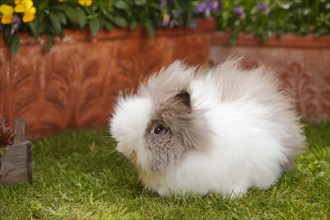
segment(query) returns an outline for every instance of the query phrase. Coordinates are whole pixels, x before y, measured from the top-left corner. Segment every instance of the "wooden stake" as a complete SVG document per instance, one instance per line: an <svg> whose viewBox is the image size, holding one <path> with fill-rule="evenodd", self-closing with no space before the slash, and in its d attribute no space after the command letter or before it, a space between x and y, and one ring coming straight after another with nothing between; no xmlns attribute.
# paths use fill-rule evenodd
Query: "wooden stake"
<svg viewBox="0 0 330 220"><path fill-rule="evenodd" d="M25 123L23 119L19 119L15 121L15 134L14 145L8 146L8 150L4 153L0 159L2 163L1 170L0 184L9 184L29 182L32 183L33 178L32 177L32 146L31 142L25 139Z"/></svg>

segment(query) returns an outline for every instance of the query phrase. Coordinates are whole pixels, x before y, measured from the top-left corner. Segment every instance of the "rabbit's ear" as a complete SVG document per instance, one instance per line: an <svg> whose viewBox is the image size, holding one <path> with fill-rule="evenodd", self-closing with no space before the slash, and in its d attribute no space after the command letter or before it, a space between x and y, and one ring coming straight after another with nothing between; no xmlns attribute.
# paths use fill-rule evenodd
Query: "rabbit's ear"
<svg viewBox="0 0 330 220"><path fill-rule="evenodd" d="M178 103L182 104L190 109L191 108L191 104L190 95L186 90L182 90L175 96L175 100L176 99Z"/></svg>

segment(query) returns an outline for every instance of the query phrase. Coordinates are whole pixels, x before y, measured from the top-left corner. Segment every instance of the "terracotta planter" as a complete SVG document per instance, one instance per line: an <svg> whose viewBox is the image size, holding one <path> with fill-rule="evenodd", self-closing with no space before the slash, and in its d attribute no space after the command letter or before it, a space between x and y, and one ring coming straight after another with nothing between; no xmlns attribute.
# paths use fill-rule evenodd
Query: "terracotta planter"
<svg viewBox="0 0 330 220"><path fill-rule="evenodd" d="M315 38L311 36L296 36L292 34L286 34L280 38L272 37L269 41L264 42L246 34L240 34L236 46L232 47L228 46L229 35L221 32L213 33L210 59L214 62L218 62L232 55L244 56L246 67L258 66L261 62L271 66L278 72L283 87L288 90L291 95L296 101L297 110L301 113L304 118L317 120L330 119L330 36L326 36L319 38Z"/></svg>
<svg viewBox="0 0 330 220"><path fill-rule="evenodd" d="M195 64L208 62L211 37L215 27L215 20L197 20L197 29L179 28L157 31L154 39L149 38L148 34L142 27L132 31L121 29L116 29L110 32L100 32L94 39L87 31L83 32L75 31L66 31L64 41L58 40L49 53L45 51L46 39L42 38L35 40L31 35L21 35L21 49L17 55L11 56L8 48L4 43L3 39L0 39L0 112L12 125L14 118L23 118L27 125L27 133L28 137L50 134L64 129L91 126L106 126L117 94L121 90L125 89L130 91L135 89L139 81L155 71L177 59L186 59L188 63Z"/></svg>

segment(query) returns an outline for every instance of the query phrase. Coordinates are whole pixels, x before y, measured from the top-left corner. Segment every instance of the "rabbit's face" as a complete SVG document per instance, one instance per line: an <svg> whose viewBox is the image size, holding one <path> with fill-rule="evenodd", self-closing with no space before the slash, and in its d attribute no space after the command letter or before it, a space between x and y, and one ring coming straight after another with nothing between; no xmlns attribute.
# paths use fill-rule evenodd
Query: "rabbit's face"
<svg viewBox="0 0 330 220"><path fill-rule="evenodd" d="M193 148L186 139L186 128L190 126L190 107L189 94L186 92L181 92L169 100L166 108L161 108L154 114L145 131L144 137L145 145L145 149L151 157L150 168L153 172L164 172L169 167L173 166L180 161L186 152Z"/></svg>
<svg viewBox="0 0 330 220"><path fill-rule="evenodd" d="M189 146L186 146L184 143L182 134L171 130L171 128L166 126L162 124L162 122L157 121L153 121L147 129L145 135L145 147L149 154L151 159L150 168L153 172L162 172L166 170L169 166L173 166L182 156L185 151L189 150Z"/></svg>
<svg viewBox="0 0 330 220"><path fill-rule="evenodd" d="M189 141L185 140L185 129L190 126L190 98L188 92L180 92L176 95L166 100L166 103L159 104L154 103L149 97L141 97L137 96L126 98L121 98L117 107L113 118L111 121L111 133L118 142L117 150L121 152L141 169L148 172L155 172L159 173L163 172L169 167L173 166L183 157L185 152L189 151L192 147Z"/></svg>

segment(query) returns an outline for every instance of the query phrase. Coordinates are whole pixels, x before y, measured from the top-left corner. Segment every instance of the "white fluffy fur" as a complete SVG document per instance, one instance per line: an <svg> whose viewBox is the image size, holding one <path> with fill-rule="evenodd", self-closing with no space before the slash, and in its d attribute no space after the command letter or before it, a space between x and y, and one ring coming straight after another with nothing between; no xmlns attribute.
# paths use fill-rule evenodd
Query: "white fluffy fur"
<svg viewBox="0 0 330 220"><path fill-rule="evenodd" d="M112 136L118 141L118 150L133 161L137 165L141 180L146 187L157 192L161 195L173 193L180 193L193 192L203 194L210 192L220 193L225 196L229 195L233 196L243 194L251 187L268 188L277 180L283 170L282 165L288 163L289 157L299 152L295 147L303 146L303 140L297 118L285 96L277 91L277 87L271 74L265 74L266 69L260 68L249 71L242 71L238 66L238 61L228 61L215 68L211 69L209 73L201 76L196 76L189 88L193 110L200 110L211 129L213 134L206 151L190 151L178 165L167 170L161 174L152 172L146 168L149 159L144 147L144 133L153 112L153 104L151 99L146 96L134 96L125 98L121 97L116 107L114 115L110 123ZM171 71L177 71L172 65Z"/></svg>
<svg viewBox="0 0 330 220"><path fill-rule="evenodd" d="M113 137L115 137L118 142L117 150L122 153L138 166L138 168L144 169L144 168L149 160L144 150L144 139L143 139L145 130L150 119L150 115L152 111L152 105L151 100L147 98L142 98L134 96L130 97L119 97L119 99L115 110L116 114L111 123L111 133Z"/></svg>

